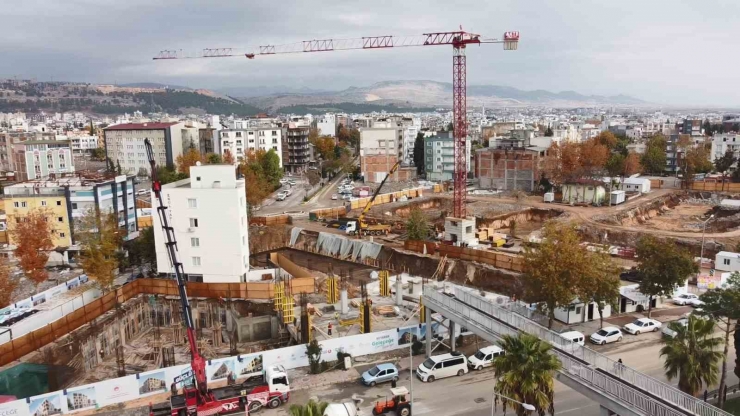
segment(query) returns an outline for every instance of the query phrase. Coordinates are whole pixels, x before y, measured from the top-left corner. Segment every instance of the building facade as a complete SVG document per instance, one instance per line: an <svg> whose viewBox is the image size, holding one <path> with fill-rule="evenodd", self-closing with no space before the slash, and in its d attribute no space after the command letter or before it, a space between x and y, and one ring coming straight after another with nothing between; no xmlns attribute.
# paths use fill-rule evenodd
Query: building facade
<svg viewBox="0 0 740 416"><path fill-rule="evenodd" d="M454 179L454 138L452 132L442 131L424 139L424 158L426 178L432 181L445 181ZM471 150L469 139L466 143L465 155L467 163L466 167L468 172L470 172L470 154Z"/></svg>
<svg viewBox="0 0 740 416"><path fill-rule="evenodd" d="M244 179L236 179L233 167L229 165L205 165L190 167L190 178L164 185L162 189L162 196L169 208L167 215L178 242L178 254L188 280L207 282L245 282L249 266L249 257L247 209ZM166 248L160 222L155 220L154 225L158 273L173 274Z"/></svg>
<svg viewBox="0 0 740 416"><path fill-rule="evenodd" d="M79 154L92 152L91 151L98 148L98 136L81 135L83 136L69 136L70 146L73 152Z"/></svg>
<svg viewBox="0 0 740 416"><path fill-rule="evenodd" d="M293 173L297 173L305 171L308 167L311 160L309 141L310 126L304 123L297 123L291 122L286 129L286 139L284 143L284 148L282 162L286 170Z"/></svg>
<svg viewBox="0 0 740 416"><path fill-rule="evenodd" d="M721 157L728 151L732 152L736 158L740 158L740 134L736 133L717 133L712 138L710 156L712 162ZM733 166L736 167L737 163Z"/></svg>
<svg viewBox="0 0 740 416"><path fill-rule="evenodd" d="M67 196L65 190L57 187L23 186L29 184L27 183L8 186L4 190L9 241L9 245L16 245L17 241L13 232L16 225L21 222L25 221L30 212L42 212L50 225L51 231L51 238L54 248L66 248L72 246L71 220Z"/></svg>
<svg viewBox="0 0 740 416"><path fill-rule="evenodd" d="M220 147L222 158L227 149L234 158L235 162L239 162L245 160L249 151L254 151L263 150L266 152L273 149L277 154L280 160L280 167L284 165L282 146L282 129L275 127L268 127L266 128L236 129L220 130Z"/></svg>
<svg viewBox="0 0 740 416"><path fill-rule="evenodd" d="M69 141L43 140L31 140L14 144L14 160L15 168L19 181L32 180L49 177L51 175L61 175L74 172L75 168L73 164L74 160Z"/></svg>
<svg viewBox="0 0 740 416"><path fill-rule="evenodd" d="M361 174L364 178L365 182L380 183L397 161L402 160L403 142L403 130L399 127L390 126L384 127L360 128L360 166ZM395 181L399 180L397 172L390 180Z"/></svg>
<svg viewBox="0 0 740 416"><path fill-rule="evenodd" d="M104 129L104 144L107 157L115 164L120 164L123 173L130 174L148 173L150 169L147 153L144 143L145 139L149 139L153 148L156 165L174 167L176 159L183 151L182 128L184 123L167 122L165 123L131 123L114 125Z"/></svg>
<svg viewBox="0 0 740 416"><path fill-rule="evenodd" d="M316 126L318 130L319 135L323 135L330 136L334 137L336 135L337 123L337 119L335 114L328 113L324 115L317 118L316 122Z"/></svg>
<svg viewBox="0 0 740 416"><path fill-rule="evenodd" d="M481 188L486 189L509 190L522 190L528 192L534 191L541 176L540 165L545 153L545 149L530 149L522 148L516 149L500 148L485 148L475 151L475 176L479 178Z"/></svg>

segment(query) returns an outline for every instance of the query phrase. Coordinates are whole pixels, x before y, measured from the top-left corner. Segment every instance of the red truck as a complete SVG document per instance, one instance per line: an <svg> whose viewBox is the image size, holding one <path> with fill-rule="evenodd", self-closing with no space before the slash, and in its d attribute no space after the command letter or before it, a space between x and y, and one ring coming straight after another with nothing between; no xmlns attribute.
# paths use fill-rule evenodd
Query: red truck
<svg viewBox="0 0 740 416"><path fill-rule="evenodd" d="M169 402L150 406L150 416L181 416L196 415L200 416L221 415L237 412L243 412L246 406L250 413L258 410L263 407L276 408L289 400L289 384L287 374L282 366L269 366L262 375L252 377L241 383L207 390L211 400L207 404L198 402L198 392L196 388L191 386L184 388L182 393L172 395Z"/></svg>

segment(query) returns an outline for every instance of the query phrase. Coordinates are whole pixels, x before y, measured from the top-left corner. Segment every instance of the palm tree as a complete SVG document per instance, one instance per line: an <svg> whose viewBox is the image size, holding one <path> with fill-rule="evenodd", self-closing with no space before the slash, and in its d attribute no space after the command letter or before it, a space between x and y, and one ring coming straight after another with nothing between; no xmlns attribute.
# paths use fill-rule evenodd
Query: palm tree
<svg viewBox="0 0 740 416"><path fill-rule="evenodd" d="M682 391L693 396L697 396L701 390L703 384L708 386L716 383L718 379L718 365L722 359L722 353L716 350L723 342L722 338L713 337L714 321L710 319L702 318L691 315L688 319L688 323L686 327L677 322L671 322L668 327L677 333L674 338L664 337L662 341L664 345L660 351L660 355L665 357L664 367L666 376L670 380L678 378L678 388Z"/></svg>
<svg viewBox="0 0 740 416"><path fill-rule="evenodd" d="M493 366L497 379L497 383L494 389L497 393L515 400L532 405L536 408L539 415L543 415L547 412L554 416L553 398L554 394L553 372L561 369L562 365L558 359L550 353L551 345L534 336L527 334L520 334L516 336L505 335L498 345L506 352L493 360ZM526 415L526 411L518 404L514 404L518 416ZM504 409L508 403L503 401Z"/></svg>
<svg viewBox="0 0 740 416"><path fill-rule="evenodd" d="M328 405L328 403L324 402L318 402L311 398L306 405L291 405L289 409L290 416L322 416L324 412Z"/></svg>

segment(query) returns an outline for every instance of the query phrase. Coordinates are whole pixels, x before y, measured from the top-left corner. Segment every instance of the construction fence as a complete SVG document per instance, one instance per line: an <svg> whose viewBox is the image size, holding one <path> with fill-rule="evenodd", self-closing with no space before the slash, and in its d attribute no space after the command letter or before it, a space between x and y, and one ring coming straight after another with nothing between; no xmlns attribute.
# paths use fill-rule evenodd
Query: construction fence
<svg viewBox="0 0 740 416"><path fill-rule="evenodd" d="M724 192L740 192L740 183L734 183L727 181L704 180L706 181L693 181L691 188L693 190L701 191Z"/></svg>
<svg viewBox="0 0 740 416"><path fill-rule="evenodd" d="M45 346L77 329L127 301L142 294L179 297L176 281L169 279L146 279L136 280L102 296L50 323L26 334L0 345L0 366L5 365ZM264 282L230 283L209 283L187 282L188 297L215 298L234 298L268 300L275 296L275 282ZM313 277L300 277L289 280L292 293L315 293L315 281Z"/></svg>
<svg viewBox="0 0 740 416"><path fill-rule="evenodd" d="M408 198L415 198L423 196L424 192L442 192L442 186L436 184L432 189L426 188L415 188L391 193L379 194L373 203L373 206L394 202L405 196ZM351 201L351 209L364 208L372 197L366 197L364 198L359 198Z"/></svg>
<svg viewBox="0 0 740 416"><path fill-rule="evenodd" d="M424 246L426 246L426 254L433 254L437 253L440 257L444 257L478 262L490 265L500 269L508 270L518 272L523 272L524 268L524 259L520 256L487 250L482 250L452 246L450 245L419 241L411 241L407 240L404 244L404 249L421 253L424 253Z"/></svg>

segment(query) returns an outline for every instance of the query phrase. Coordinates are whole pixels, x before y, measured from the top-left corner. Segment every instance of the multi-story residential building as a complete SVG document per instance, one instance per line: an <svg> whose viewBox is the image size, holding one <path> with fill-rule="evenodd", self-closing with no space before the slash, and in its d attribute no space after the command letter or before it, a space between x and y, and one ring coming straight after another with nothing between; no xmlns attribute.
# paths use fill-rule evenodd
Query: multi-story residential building
<svg viewBox="0 0 740 416"><path fill-rule="evenodd" d="M454 138L452 132L445 131L441 131L433 135L424 139L424 155L426 178L432 181L445 181L454 179L455 154L454 149ZM470 154L471 150L470 141L467 139L465 152L467 164L467 171L470 172Z"/></svg>
<svg viewBox="0 0 740 416"><path fill-rule="evenodd" d="M735 156L735 158L740 158L740 133L717 133L712 138L710 156L711 161L721 158L726 152L731 151ZM733 167L737 167L736 163Z"/></svg>
<svg viewBox="0 0 740 416"><path fill-rule="evenodd" d="M310 126L306 123L289 122L285 131L286 139L283 145L282 163L286 170L293 173L297 173L305 171L308 167L311 160L311 154L309 140Z"/></svg>
<svg viewBox="0 0 740 416"><path fill-rule="evenodd" d="M397 161L402 160L403 144L403 129L390 122L382 123L376 122L372 128L360 128L360 166L361 174L366 182L371 182L378 183L382 181L393 166ZM398 174L397 172L391 180L398 181Z"/></svg>
<svg viewBox="0 0 740 416"><path fill-rule="evenodd" d="M278 127L261 127L257 128L220 130L220 148L223 156L228 149L236 162L244 160L249 151L265 150L264 151L274 150L280 158L280 167L284 165L282 146L282 129Z"/></svg>
<svg viewBox="0 0 740 416"><path fill-rule="evenodd" d="M0 170L8 172L16 170L15 163L13 155L14 151L14 145L18 143L33 140L55 140L55 133L24 132L0 132Z"/></svg>
<svg viewBox="0 0 740 416"><path fill-rule="evenodd" d="M83 153L88 153L95 149L99 148L98 136L82 135L74 135L69 137L71 148L74 153L82 154Z"/></svg>
<svg viewBox="0 0 740 416"><path fill-rule="evenodd" d="M15 225L23 221L29 213L39 211L44 213L52 231L52 243L55 248L69 248L72 244L71 219L67 195L63 188L55 187L46 187L36 183L25 182L20 184L11 185L4 188L5 210L6 211L10 245L15 245L16 241L13 231Z"/></svg>
<svg viewBox="0 0 740 416"><path fill-rule="evenodd" d="M200 128L198 132L199 134L198 149L202 156L210 153L214 153L221 154L220 147L220 141L215 139L219 137L218 133L216 129L212 127L208 127L204 128Z"/></svg>
<svg viewBox="0 0 740 416"><path fill-rule="evenodd" d="M316 122L316 126L318 130L319 135L334 136L336 135L337 123L337 119L335 115L336 114L328 113L324 115L317 118Z"/></svg>
<svg viewBox="0 0 740 416"><path fill-rule="evenodd" d="M69 247L74 241L74 222L91 210L100 213L117 213L119 229L125 231L124 240L129 240L138 237L138 231L135 202L135 185L134 176L115 176L86 173L53 179L31 180L4 187L7 215L22 215L33 209L40 209L48 211L55 231L54 242L55 247Z"/></svg>
<svg viewBox="0 0 740 416"><path fill-rule="evenodd" d="M62 410L57 404L53 403L51 398L47 398L41 403L37 407L34 413L34 416L50 416L58 414L62 414Z"/></svg>
<svg viewBox="0 0 740 416"><path fill-rule="evenodd" d="M421 120L416 117L407 117L402 119L401 124L403 131L403 135L402 144L403 142L402 154L403 162L407 164L413 164L414 156L414 147L416 138L421 129Z"/></svg>
<svg viewBox="0 0 740 416"><path fill-rule="evenodd" d="M113 125L104 129L104 142L107 157L114 163L120 165L123 172L129 174L148 173L150 168L146 149L143 141L148 138L152 144L157 166L165 166L174 167L177 157L182 154L183 149L182 130L185 124L174 122L148 122L146 123L132 123Z"/></svg>
<svg viewBox="0 0 740 416"><path fill-rule="evenodd" d="M214 282L245 282L249 266L249 257L247 208L244 179L236 179L233 167L226 165L204 165L190 167L190 178L164 185L162 189L162 196L169 207L169 220L178 242L178 251L187 279L191 281ZM167 253L163 235L159 221L154 221L158 273L173 273Z"/></svg>
<svg viewBox="0 0 740 416"><path fill-rule="evenodd" d="M15 169L18 179L23 181L44 178L53 175L60 175L73 172L75 171L73 156L69 141L45 140L32 140L17 143L13 145L14 150L13 155Z"/></svg>
<svg viewBox="0 0 740 416"><path fill-rule="evenodd" d="M150 377L141 383L139 389L139 393L142 394L158 391L166 390L166 384L164 380L152 377Z"/></svg>

